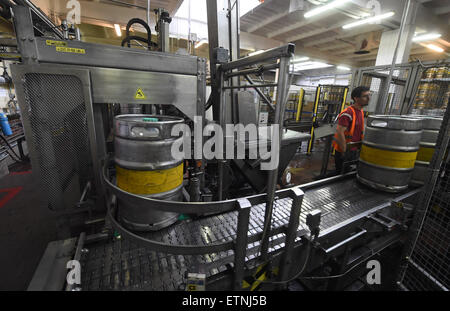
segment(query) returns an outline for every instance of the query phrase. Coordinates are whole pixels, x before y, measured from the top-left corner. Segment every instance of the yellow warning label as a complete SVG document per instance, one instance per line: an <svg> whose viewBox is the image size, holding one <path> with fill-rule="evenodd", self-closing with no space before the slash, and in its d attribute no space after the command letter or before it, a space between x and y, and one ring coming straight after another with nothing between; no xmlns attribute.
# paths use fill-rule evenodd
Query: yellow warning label
<svg viewBox="0 0 450 311"><path fill-rule="evenodd" d="M16 54L2 53L0 53L0 59L5 58L18 58L16 59L20 58L20 55Z"/></svg>
<svg viewBox="0 0 450 311"><path fill-rule="evenodd" d="M46 40L46 44L50 46L67 46L67 42L61 41L50 40Z"/></svg>
<svg viewBox="0 0 450 311"><path fill-rule="evenodd" d="M85 54L85 49L73 48L58 46L56 46L56 51L59 52L73 53L80 54Z"/></svg>
<svg viewBox="0 0 450 311"><path fill-rule="evenodd" d="M147 98L145 94L144 93L141 88L138 88L134 97L136 99L145 99Z"/></svg>

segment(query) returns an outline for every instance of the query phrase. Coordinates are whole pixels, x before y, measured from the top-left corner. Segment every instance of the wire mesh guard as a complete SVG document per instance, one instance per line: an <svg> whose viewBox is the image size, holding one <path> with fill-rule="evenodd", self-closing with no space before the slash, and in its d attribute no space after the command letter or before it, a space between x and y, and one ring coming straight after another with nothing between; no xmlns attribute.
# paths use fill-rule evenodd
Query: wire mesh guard
<svg viewBox="0 0 450 311"><path fill-rule="evenodd" d="M387 104L383 108L383 114L401 114L402 107L406 84L410 73L410 69L394 69L391 82L389 86L387 98ZM377 106L379 106L382 96L385 91L386 80L389 74L389 71L383 70L375 70L377 71L364 72L362 75L361 80L358 86L365 86L369 87L372 94L372 100L378 101Z"/></svg>
<svg viewBox="0 0 450 311"><path fill-rule="evenodd" d="M35 73L27 73L24 79L25 105L26 109L22 109L22 113L27 115L30 124L32 138L28 137L32 146L32 157L39 168L41 183L48 198L50 209L56 209L65 206L64 202L68 202L70 197L78 195L80 189L89 180L89 149L86 110L84 101L82 83L77 77L68 75L59 75Z"/></svg>
<svg viewBox="0 0 450 311"><path fill-rule="evenodd" d="M319 124L327 124L334 121L337 116L341 111L343 100L344 102L344 97L346 86L332 85L320 85L321 86L319 98L317 109L317 119L316 119Z"/></svg>
<svg viewBox="0 0 450 311"><path fill-rule="evenodd" d="M411 113L419 115L434 115L439 116L443 115L448 105L450 94L449 84L450 80L450 67L443 65L445 66L438 66L427 68L422 71L422 74L416 94L414 104Z"/></svg>
<svg viewBox="0 0 450 311"><path fill-rule="evenodd" d="M440 163L432 163L432 166L437 168L439 172L434 189L425 194L424 198L421 202L427 202L426 199L429 198L429 202L427 206L418 206L419 212L416 216L416 224L412 224L412 232L418 232L411 240L411 249L407 254L407 261L405 269L401 274L400 285L403 289L412 290L448 290L450 287L450 216L450 144L448 144L450 109L447 109L446 115L443 122L440 135L437 143L445 152L444 162ZM438 159L435 154L433 161L437 162Z"/></svg>
<svg viewBox="0 0 450 311"><path fill-rule="evenodd" d="M301 98L301 90L297 91L289 91L284 116L285 121L290 124L301 121L311 120L314 106L314 100L316 89L316 87L310 86L300 86L303 91L303 98Z"/></svg>

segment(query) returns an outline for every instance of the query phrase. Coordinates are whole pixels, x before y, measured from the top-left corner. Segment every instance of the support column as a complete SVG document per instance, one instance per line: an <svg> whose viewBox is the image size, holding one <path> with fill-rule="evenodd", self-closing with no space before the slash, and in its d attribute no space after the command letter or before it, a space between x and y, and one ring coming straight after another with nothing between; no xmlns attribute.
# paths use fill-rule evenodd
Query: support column
<svg viewBox="0 0 450 311"><path fill-rule="evenodd" d="M381 38L376 60L375 66L390 65L393 63L395 56L395 64L406 63L409 58L411 49L412 41L416 27L415 23L416 19L416 14L418 6L416 1L411 1L407 14L404 18L404 25L398 29L386 31L383 32ZM387 85L388 80L383 82L377 87L372 81L371 90L375 92L379 92L379 94L375 94L374 99L378 99L377 101L373 100L369 105L367 109L368 112L384 113L386 102L388 97L383 95L385 88L389 88L388 92L390 93L395 92L395 87ZM403 10L406 10L406 0L405 3ZM404 11L402 15L406 14Z"/></svg>

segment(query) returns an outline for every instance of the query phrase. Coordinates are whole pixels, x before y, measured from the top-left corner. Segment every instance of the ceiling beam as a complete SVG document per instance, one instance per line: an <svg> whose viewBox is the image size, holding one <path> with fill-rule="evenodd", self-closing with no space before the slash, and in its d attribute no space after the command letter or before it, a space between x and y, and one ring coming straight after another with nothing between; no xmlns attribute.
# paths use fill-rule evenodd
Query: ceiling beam
<svg viewBox="0 0 450 311"><path fill-rule="evenodd" d="M247 29L248 34L249 33L252 33L274 22L290 14L289 10L287 10L287 11L276 14L268 18L263 20L259 23L257 23Z"/></svg>
<svg viewBox="0 0 450 311"><path fill-rule="evenodd" d="M355 45L349 42L345 42L341 41L341 43L337 43L332 45L327 45L323 47L317 47L318 50L323 51L333 50L341 48L345 48L350 46L354 46Z"/></svg>
<svg viewBox="0 0 450 311"><path fill-rule="evenodd" d="M446 14L450 12L450 5L445 6L436 8L435 8L432 10L434 14L439 15Z"/></svg>
<svg viewBox="0 0 450 311"><path fill-rule="evenodd" d="M303 20L300 21L272 32L269 32L267 35L268 38L272 38L281 35L285 33L305 26L312 23L317 22L335 13L335 12L330 11L320 14L309 19L305 19L302 15L298 16Z"/></svg>
<svg viewBox="0 0 450 311"><path fill-rule="evenodd" d="M364 26L350 31L340 30L341 35L332 36L330 37L319 40L315 40L310 42L305 42L303 45L306 47L314 46L323 44L328 43L332 41L352 37L359 35L366 34L379 30L381 26L380 26L376 24L371 25L369 24Z"/></svg>
<svg viewBox="0 0 450 311"><path fill-rule="evenodd" d="M306 56L310 57L313 60L317 60L327 62L333 64L340 64L342 63L342 59L328 53L324 53L313 48L298 46L296 46L296 55ZM351 65L352 65L352 60L351 60L346 64Z"/></svg>
<svg viewBox="0 0 450 311"><path fill-rule="evenodd" d="M335 29L338 29L344 25L348 23L347 21L345 22L341 22L330 26L325 28L319 28L312 31L303 33L293 36L287 38L286 41L288 42L292 42L300 40L317 35L323 33L331 31Z"/></svg>

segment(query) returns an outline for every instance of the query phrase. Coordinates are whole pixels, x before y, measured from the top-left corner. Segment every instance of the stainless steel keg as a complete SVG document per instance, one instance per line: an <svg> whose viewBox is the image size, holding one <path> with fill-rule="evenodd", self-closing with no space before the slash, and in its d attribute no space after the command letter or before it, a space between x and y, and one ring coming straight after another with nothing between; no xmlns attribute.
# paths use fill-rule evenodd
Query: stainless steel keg
<svg viewBox="0 0 450 311"><path fill-rule="evenodd" d="M377 115L368 117L361 151L358 165L357 176L358 180L367 185L374 188L390 192L397 192L406 189L411 178L418 150L422 132L422 120L419 118L411 117Z"/></svg>
<svg viewBox="0 0 450 311"><path fill-rule="evenodd" d="M427 171L434 153L439 132L443 119L442 117L420 116L415 116L422 119L422 134L420 142L420 146L415 163L415 166L411 181L412 184L423 185L427 177Z"/></svg>
<svg viewBox="0 0 450 311"><path fill-rule="evenodd" d="M171 133L173 127L184 122L181 118L166 116L142 115L120 115L115 117L114 130L115 162L116 166L117 186L125 191L143 196L165 200L182 201L183 159L177 159L172 156L171 149L173 144L183 139L181 136L173 137ZM119 201L119 214L124 225L133 230L142 231L156 230L168 226L177 220L178 214L136 207L128 202Z"/></svg>

